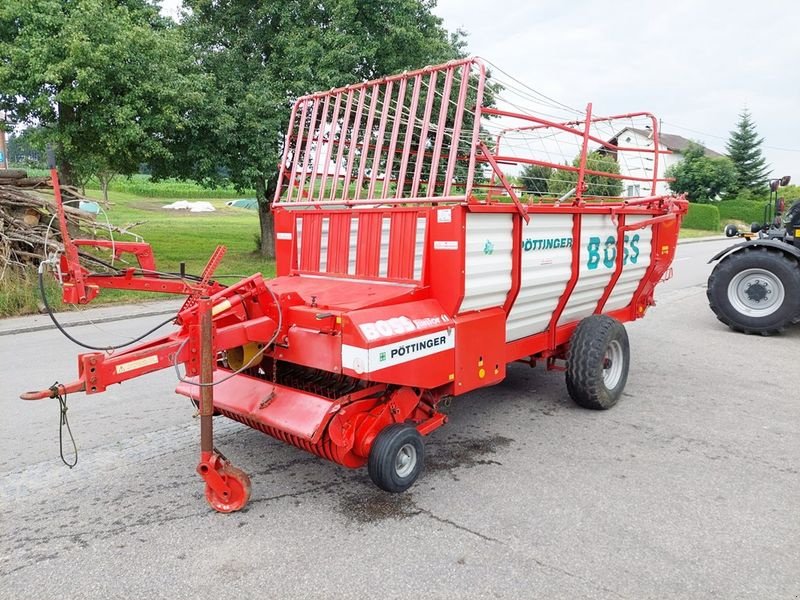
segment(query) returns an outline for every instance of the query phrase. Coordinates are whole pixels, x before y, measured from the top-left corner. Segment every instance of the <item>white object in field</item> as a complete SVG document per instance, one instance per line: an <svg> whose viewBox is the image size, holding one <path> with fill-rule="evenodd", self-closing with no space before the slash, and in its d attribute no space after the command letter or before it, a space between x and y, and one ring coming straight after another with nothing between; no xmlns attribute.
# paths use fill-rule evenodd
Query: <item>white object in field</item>
<svg viewBox="0 0 800 600"><path fill-rule="evenodd" d="M97 202L89 201L79 201L79 209L89 213L98 214L100 211L100 207Z"/></svg>
<svg viewBox="0 0 800 600"><path fill-rule="evenodd" d="M179 210L187 210L190 212L213 212L216 210L210 202L201 201L193 202L182 200L163 206L164 209Z"/></svg>

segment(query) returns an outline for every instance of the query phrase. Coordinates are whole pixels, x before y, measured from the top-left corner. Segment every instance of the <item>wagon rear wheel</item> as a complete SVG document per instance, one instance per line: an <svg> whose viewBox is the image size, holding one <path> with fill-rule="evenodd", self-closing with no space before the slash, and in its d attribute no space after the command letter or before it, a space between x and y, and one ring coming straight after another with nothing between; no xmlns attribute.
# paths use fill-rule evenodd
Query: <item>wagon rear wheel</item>
<svg viewBox="0 0 800 600"><path fill-rule="evenodd" d="M630 358L629 342L625 328L619 321L604 315L594 315L582 320L571 337L567 357L566 384L571 398L581 407L596 410L604 410L612 407L618 402L627 380Z"/></svg>
<svg viewBox="0 0 800 600"><path fill-rule="evenodd" d="M402 492L409 488L416 480L424 467L424 445L420 434L414 426L405 424L394 424L382 429L375 439L370 450L368 462L368 472L373 482L383 490L394 493Z"/></svg>

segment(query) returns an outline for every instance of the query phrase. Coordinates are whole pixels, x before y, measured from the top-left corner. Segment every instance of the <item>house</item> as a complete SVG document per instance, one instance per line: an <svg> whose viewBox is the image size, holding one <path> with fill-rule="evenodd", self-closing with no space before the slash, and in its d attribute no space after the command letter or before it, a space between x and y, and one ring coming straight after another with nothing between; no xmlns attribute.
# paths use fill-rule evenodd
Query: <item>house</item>
<svg viewBox="0 0 800 600"><path fill-rule="evenodd" d="M649 178L653 176L654 153L650 152L622 152L619 157L615 150L604 150L618 160L621 174L636 177L645 177ZM682 154L689 146L692 140L673 134L659 133L659 150L672 152L658 155L658 179L664 179L668 168L682 160ZM608 140L610 144L625 148L653 149L652 130L648 127L644 129L629 127L624 129ZM623 180L623 190L622 195L628 197L636 197L669 194L668 183L658 181L655 192L651 190L651 183L633 180ZM719 157L723 155L703 146L705 157Z"/></svg>

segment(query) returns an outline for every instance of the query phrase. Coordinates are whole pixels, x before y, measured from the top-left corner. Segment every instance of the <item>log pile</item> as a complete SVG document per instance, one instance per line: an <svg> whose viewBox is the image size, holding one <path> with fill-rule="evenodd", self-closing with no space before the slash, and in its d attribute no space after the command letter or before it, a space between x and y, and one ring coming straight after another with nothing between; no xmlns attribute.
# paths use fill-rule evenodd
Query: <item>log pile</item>
<svg viewBox="0 0 800 600"><path fill-rule="evenodd" d="M63 250L56 212L56 205L51 179L47 177L28 177L24 170L0 170L0 282L10 268L35 268L46 255ZM80 201L85 199L76 188L68 186L60 186L71 236L92 237L96 226L94 214L77 208Z"/></svg>

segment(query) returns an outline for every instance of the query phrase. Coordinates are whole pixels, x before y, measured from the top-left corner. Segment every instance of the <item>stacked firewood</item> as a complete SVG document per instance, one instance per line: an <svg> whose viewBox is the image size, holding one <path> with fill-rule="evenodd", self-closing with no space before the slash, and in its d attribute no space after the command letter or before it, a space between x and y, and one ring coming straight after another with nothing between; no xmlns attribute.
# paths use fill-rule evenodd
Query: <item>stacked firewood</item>
<svg viewBox="0 0 800 600"><path fill-rule="evenodd" d="M62 250L62 246L53 187L49 177L28 177L25 171L13 169L5 170L0 169L0 282L10 268L22 268L35 267L48 254ZM70 235L90 236L96 225L95 214L78 209L80 201L85 199L76 188L61 185L61 190Z"/></svg>

